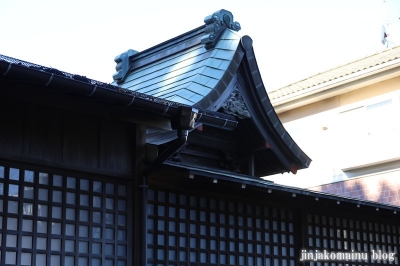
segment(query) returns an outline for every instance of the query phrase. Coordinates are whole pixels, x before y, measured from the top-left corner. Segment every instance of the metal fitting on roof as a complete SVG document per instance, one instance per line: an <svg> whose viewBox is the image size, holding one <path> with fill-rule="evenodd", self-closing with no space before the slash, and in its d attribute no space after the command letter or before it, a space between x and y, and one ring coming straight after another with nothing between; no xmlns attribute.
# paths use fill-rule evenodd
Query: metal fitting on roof
<svg viewBox="0 0 400 266"><path fill-rule="evenodd" d="M207 16L204 20L206 24L205 31L205 35L201 38L201 42L204 44L206 49L210 49L214 48L221 36L225 29L227 28L231 29L235 31L238 31L242 28L238 22L234 22L232 13L226 10L222 9L216 12L211 15Z"/></svg>
<svg viewBox="0 0 400 266"><path fill-rule="evenodd" d="M113 79L118 83L124 82L123 81L126 75L129 70L130 64L130 58L134 55L138 53L137 51L129 49L129 50L115 57L114 61L117 63L116 68L117 72L113 75Z"/></svg>

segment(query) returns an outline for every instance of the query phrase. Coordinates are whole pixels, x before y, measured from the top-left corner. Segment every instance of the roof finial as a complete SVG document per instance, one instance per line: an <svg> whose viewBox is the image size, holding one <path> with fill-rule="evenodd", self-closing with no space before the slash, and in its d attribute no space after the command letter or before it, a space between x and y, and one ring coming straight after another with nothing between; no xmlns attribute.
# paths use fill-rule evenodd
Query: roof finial
<svg viewBox="0 0 400 266"><path fill-rule="evenodd" d="M117 63L116 67L116 71L117 71L113 76L114 81L116 81L118 83L124 82L123 81L126 75L129 70L130 64L130 59L134 54L138 53L137 51L129 49L129 50L115 57L114 61Z"/></svg>
<svg viewBox="0 0 400 266"><path fill-rule="evenodd" d="M205 44L205 48L208 49L214 48L225 29L228 28L238 32L242 28L238 22L234 22L232 13L226 10L222 9L216 12L211 15L207 16L204 20L205 24L206 22L205 34L200 41Z"/></svg>

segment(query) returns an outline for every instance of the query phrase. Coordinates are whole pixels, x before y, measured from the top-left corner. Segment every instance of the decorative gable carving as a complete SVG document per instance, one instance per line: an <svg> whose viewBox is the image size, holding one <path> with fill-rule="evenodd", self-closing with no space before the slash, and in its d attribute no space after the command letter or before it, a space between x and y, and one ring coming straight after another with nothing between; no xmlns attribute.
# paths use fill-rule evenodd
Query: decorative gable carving
<svg viewBox="0 0 400 266"><path fill-rule="evenodd" d="M222 104L221 108L222 108L224 113L236 116L242 119L247 118L251 118L251 116L245 103L242 97L238 88L237 83L234 90L226 101Z"/></svg>

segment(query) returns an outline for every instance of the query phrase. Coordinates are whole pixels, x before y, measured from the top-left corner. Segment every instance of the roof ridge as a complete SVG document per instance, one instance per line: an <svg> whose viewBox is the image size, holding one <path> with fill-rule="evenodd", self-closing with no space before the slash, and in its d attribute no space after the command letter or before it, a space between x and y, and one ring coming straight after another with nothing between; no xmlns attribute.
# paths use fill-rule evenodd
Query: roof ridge
<svg viewBox="0 0 400 266"><path fill-rule="evenodd" d="M140 58L148 56L155 53L168 47L170 47L179 43L184 39L188 39L193 37L197 35L203 34L206 25L202 25L200 26L170 39L139 52L133 56L132 55L133 60L136 60Z"/></svg>

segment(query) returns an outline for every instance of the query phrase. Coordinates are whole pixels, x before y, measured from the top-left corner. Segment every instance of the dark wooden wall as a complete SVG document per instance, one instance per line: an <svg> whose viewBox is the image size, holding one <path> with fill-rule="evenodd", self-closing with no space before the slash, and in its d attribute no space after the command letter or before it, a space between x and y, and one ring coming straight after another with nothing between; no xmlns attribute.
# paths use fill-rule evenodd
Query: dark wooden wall
<svg viewBox="0 0 400 266"><path fill-rule="evenodd" d="M281 190L273 189L270 194L265 187L248 185L243 189L239 183L221 179L215 183L212 178L199 175L189 178L189 172L181 168L164 166L152 174L149 183L149 250L148 265L255 265L259 266L280 265L299 265L303 266L322 265L386 265L390 264L398 265L398 253L400 246L400 228L397 213L383 208L377 211L376 207L346 202L339 202L322 196L316 200L312 195L298 194L294 197L284 186ZM302 250L311 251L315 250L333 252L365 252L372 254L371 250L396 253L396 260L392 262L372 260L370 254L367 261L337 261L300 262ZM174 250L188 254L182 258L171 255L167 251ZM213 261L208 257L203 255L204 262L200 262L201 254L214 254L218 259ZM223 255L227 261L232 255L234 262L220 263ZM185 240L168 242L170 236ZM164 256L158 256L157 251L165 249ZM245 223L239 223L239 217L244 219ZM215 240L216 246L207 245ZM245 243L244 248L240 248L240 243ZM156 226L160 224L163 226L161 230ZM231 243L222 246L220 242ZM165 239L165 243L157 241ZM211 202L217 202L213 207ZM241 256L245 261L240 261ZM252 264L249 259L253 259Z"/></svg>
<svg viewBox="0 0 400 266"><path fill-rule="evenodd" d="M103 172L107 174L118 174L122 176L130 176L134 173L136 130L136 124L115 120L88 115L82 113L20 100L15 98L0 97L0 157L6 159L25 160L53 166L57 166L77 170Z"/></svg>

